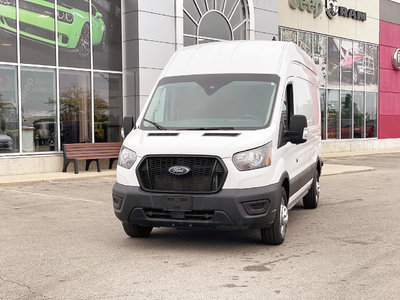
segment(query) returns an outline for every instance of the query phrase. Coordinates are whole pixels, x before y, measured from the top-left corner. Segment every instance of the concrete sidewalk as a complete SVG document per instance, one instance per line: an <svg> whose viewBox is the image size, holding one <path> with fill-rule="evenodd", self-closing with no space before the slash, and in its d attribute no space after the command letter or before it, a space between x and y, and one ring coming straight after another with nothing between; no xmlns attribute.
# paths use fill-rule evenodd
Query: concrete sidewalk
<svg viewBox="0 0 400 300"><path fill-rule="evenodd" d="M338 158L343 157L362 156L369 155L390 154L394 154L399 153L400 155L400 148L395 148L393 149L377 149L371 150L355 151L345 152L347 151L340 152L336 152L322 153L323 158Z"/></svg>
<svg viewBox="0 0 400 300"><path fill-rule="evenodd" d="M116 177L116 169L112 170L105 170L100 172L94 171L80 171L78 175L73 172L65 172L42 173L21 175L5 176L0 176L0 185L7 185L29 183L46 182L55 181L78 180L85 178L106 177Z"/></svg>

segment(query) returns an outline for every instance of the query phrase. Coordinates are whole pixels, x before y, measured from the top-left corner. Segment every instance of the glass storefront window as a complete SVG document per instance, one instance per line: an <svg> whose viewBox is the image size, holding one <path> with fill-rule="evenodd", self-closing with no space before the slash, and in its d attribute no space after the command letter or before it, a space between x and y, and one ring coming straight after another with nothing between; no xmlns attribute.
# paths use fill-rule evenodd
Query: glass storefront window
<svg viewBox="0 0 400 300"><path fill-rule="evenodd" d="M16 14L15 1L11 0L2 0L0 3L0 61L5 62L17 62L17 50L16 27Z"/></svg>
<svg viewBox="0 0 400 300"><path fill-rule="evenodd" d="M218 0L184 0L183 4L184 38L184 46L196 44L226 40L237 40L246 39L249 19L248 19L247 3L243 0L234 1Z"/></svg>
<svg viewBox="0 0 400 300"><path fill-rule="evenodd" d="M123 115L122 108L122 76L119 74L95 73L94 76L94 120L95 142L113 142L120 141L120 133Z"/></svg>
<svg viewBox="0 0 400 300"><path fill-rule="evenodd" d="M311 57L312 57L312 34L307 32L299 32L298 39L298 43L299 47L303 50Z"/></svg>
<svg viewBox="0 0 400 300"><path fill-rule="evenodd" d="M321 117L321 137L324 141L326 138L326 90L322 89L320 91L320 99Z"/></svg>
<svg viewBox="0 0 400 300"><path fill-rule="evenodd" d="M66 71L62 70L60 73L59 83L60 93L60 125L61 129L60 133L61 137L61 144L68 143L77 143L92 142L91 109L90 82L90 72Z"/></svg>
<svg viewBox="0 0 400 300"><path fill-rule="evenodd" d="M378 98L378 94L376 93L367 92L366 95L366 137L368 138L372 138L377 137L377 128Z"/></svg>
<svg viewBox="0 0 400 300"><path fill-rule="evenodd" d="M19 0L19 22L21 61L23 63L31 64L50 65L54 66L56 54L55 51L55 26L54 17L55 13L53 0L48 0L44 1L40 0Z"/></svg>
<svg viewBox="0 0 400 300"><path fill-rule="evenodd" d="M297 32L298 31L289 29L283 28L281 30L281 39L282 41L293 42L297 44Z"/></svg>
<svg viewBox="0 0 400 300"><path fill-rule="evenodd" d="M341 139L351 139L352 137L352 92L350 91L342 91L341 94Z"/></svg>
<svg viewBox="0 0 400 300"><path fill-rule="evenodd" d="M328 87L333 88L339 88L340 78L340 42L338 38L334 38L330 37L328 39Z"/></svg>
<svg viewBox="0 0 400 300"><path fill-rule="evenodd" d="M346 89L352 89L353 87L353 45L352 41L344 40L341 41L340 56L341 78L341 88Z"/></svg>
<svg viewBox="0 0 400 300"><path fill-rule="evenodd" d="M374 45L366 44L365 61L365 67L367 72L366 75L366 89L369 91L377 91L378 89L378 83L379 71L378 67L379 63L378 58L378 46Z"/></svg>
<svg viewBox="0 0 400 300"><path fill-rule="evenodd" d="M353 139L377 137L378 96L379 52L378 45L326 36L322 34L308 32L282 27L278 28L280 40L296 42L304 50L309 54L308 45L309 37L312 36L312 57L316 66L320 90L321 120L321 139Z"/></svg>
<svg viewBox="0 0 400 300"><path fill-rule="evenodd" d="M354 108L353 112L354 126L354 138L363 138L365 137L364 130L364 97L365 93L356 91L354 93Z"/></svg>
<svg viewBox="0 0 400 300"><path fill-rule="evenodd" d="M0 66L0 153L10 153L19 151L19 122L18 113L19 107L18 107L17 84L17 72L16 67Z"/></svg>
<svg viewBox="0 0 400 300"><path fill-rule="evenodd" d="M59 0L57 7L58 44L59 54L59 65L65 67L90 68L91 53L90 50L90 37L89 2L85 1L69 0ZM99 19L96 23L102 23ZM93 23L93 26L98 26Z"/></svg>
<svg viewBox="0 0 400 300"><path fill-rule="evenodd" d="M340 109L339 104L339 91L337 90L328 90L327 112L327 120L328 122L327 127L328 135L328 139L339 139L339 113Z"/></svg>
<svg viewBox="0 0 400 300"><path fill-rule="evenodd" d="M365 78L366 74L370 74L374 72L373 71L370 67L366 68L365 63L367 59L365 53L365 44L361 42L354 42L353 45L353 63L354 67L353 74L353 79L354 85L356 89L364 89L365 82Z"/></svg>
<svg viewBox="0 0 400 300"><path fill-rule="evenodd" d="M317 69L319 85L321 87L326 87L327 71L327 48L328 46L327 37L323 35L318 34L314 34L313 43L313 60L316 65Z"/></svg>
<svg viewBox="0 0 400 300"><path fill-rule="evenodd" d="M57 131L56 96L56 84L55 71L50 69L26 68L21 69L21 81L22 85L21 98L22 122L22 152L34 152L53 151L57 150Z"/></svg>
<svg viewBox="0 0 400 300"><path fill-rule="evenodd" d="M93 61L94 69L121 71L122 69L122 53L121 46L122 42L121 33L121 1L119 0L106 1L100 0L92 0L92 33L93 55Z"/></svg>

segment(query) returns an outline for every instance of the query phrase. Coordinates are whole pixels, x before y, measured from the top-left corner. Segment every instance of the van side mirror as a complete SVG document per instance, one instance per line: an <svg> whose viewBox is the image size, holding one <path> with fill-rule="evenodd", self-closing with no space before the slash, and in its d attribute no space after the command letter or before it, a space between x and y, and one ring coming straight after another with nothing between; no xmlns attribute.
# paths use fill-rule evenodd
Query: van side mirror
<svg viewBox="0 0 400 300"><path fill-rule="evenodd" d="M303 140L303 135L304 131L307 127L307 118L303 115L293 115L290 119L289 132L287 132L288 141L292 142L294 144L299 144L304 143L308 140L304 139Z"/></svg>
<svg viewBox="0 0 400 300"><path fill-rule="evenodd" d="M121 135L123 139L131 132L134 127L134 121L133 116L125 116L123 119L123 124L121 132Z"/></svg>

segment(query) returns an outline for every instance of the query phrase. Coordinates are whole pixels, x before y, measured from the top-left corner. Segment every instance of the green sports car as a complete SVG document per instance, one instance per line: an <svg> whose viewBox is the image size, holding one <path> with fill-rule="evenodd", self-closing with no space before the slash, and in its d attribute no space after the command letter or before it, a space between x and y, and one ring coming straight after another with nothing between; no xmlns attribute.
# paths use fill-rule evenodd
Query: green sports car
<svg viewBox="0 0 400 300"><path fill-rule="evenodd" d="M58 33L58 45L67 50L77 51L81 57L86 57L90 52L90 44L89 5L87 0L59 0L57 9ZM21 36L46 44L55 45L54 3L47 0L19 0L20 37ZM0 27L12 33L16 33L16 15L15 0L0 0ZM92 42L93 46L97 46L104 50L105 44L106 29L102 14L92 4Z"/></svg>

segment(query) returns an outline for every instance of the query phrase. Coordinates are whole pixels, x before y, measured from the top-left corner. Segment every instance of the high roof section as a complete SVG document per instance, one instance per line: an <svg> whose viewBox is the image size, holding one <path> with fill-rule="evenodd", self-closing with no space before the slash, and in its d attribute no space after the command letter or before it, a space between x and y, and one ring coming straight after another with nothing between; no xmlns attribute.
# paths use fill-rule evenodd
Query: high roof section
<svg viewBox="0 0 400 300"><path fill-rule="evenodd" d="M170 61L163 72L162 77L179 76L197 74L243 73L256 74L280 74L282 61L298 61L306 65L313 64L311 59L299 48L295 44L287 42L267 41L236 41L232 42L219 42L206 44L183 48L176 53ZM311 67L315 73L315 68Z"/></svg>

